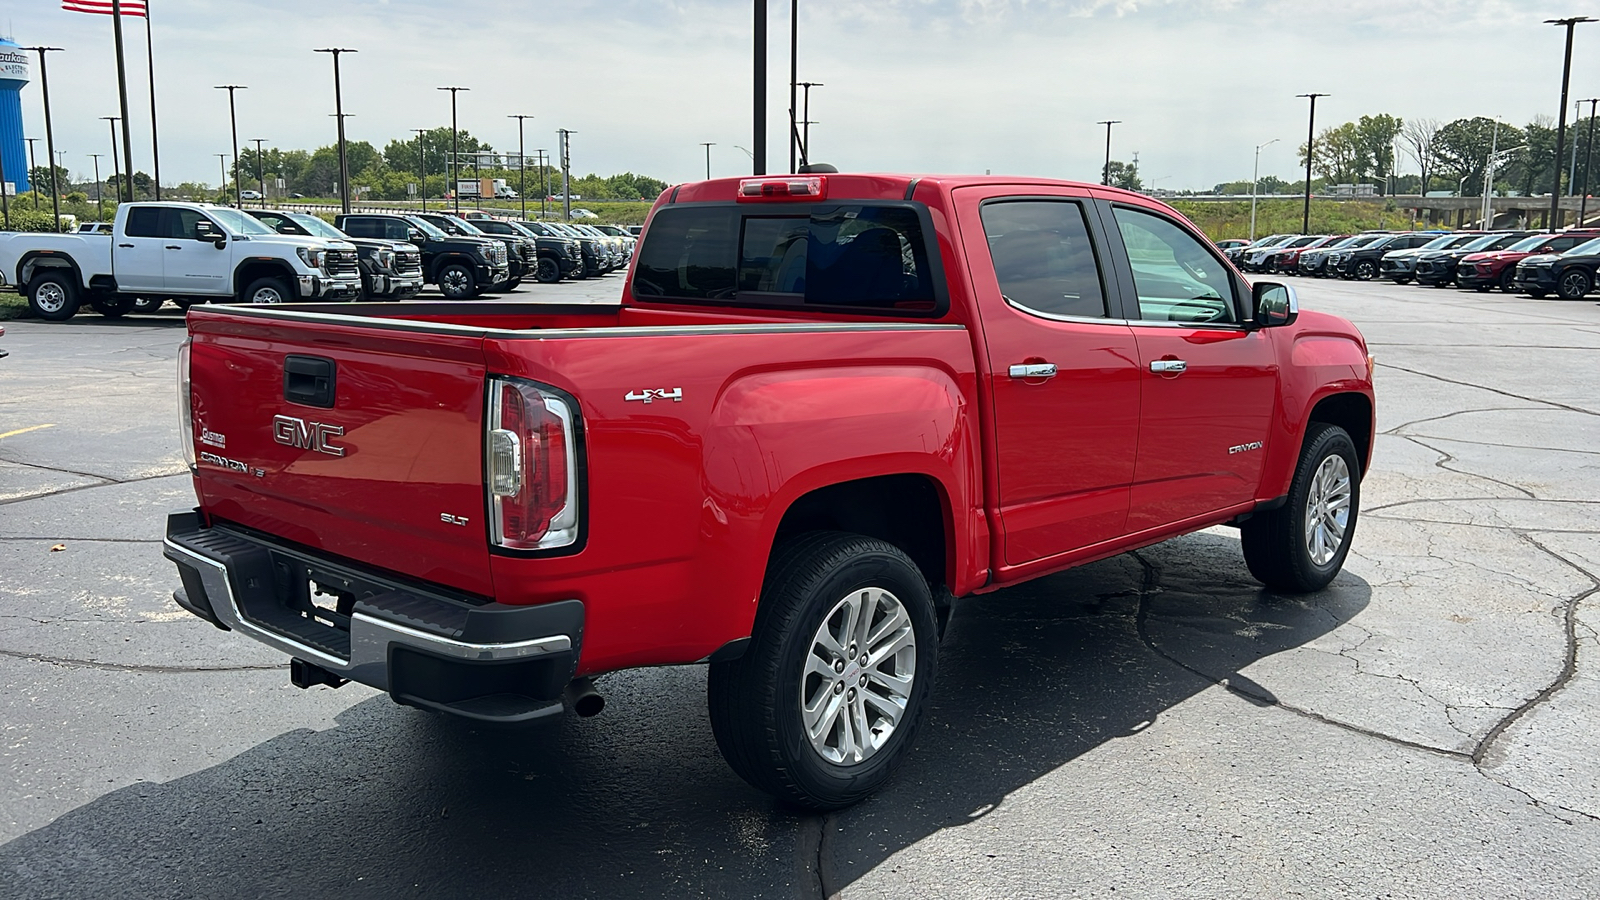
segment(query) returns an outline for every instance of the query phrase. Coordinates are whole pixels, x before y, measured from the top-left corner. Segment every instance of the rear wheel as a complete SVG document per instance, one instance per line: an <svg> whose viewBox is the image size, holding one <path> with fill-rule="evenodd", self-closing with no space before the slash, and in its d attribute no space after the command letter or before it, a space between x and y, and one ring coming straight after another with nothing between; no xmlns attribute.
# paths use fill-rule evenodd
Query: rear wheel
<svg viewBox="0 0 1600 900"><path fill-rule="evenodd" d="M112 294L108 295L94 296L89 300L91 308L106 318L119 319L135 309L135 300L132 296Z"/></svg>
<svg viewBox="0 0 1600 900"><path fill-rule="evenodd" d="M1249 572L1268 587L1289 592L1309 592L1323 589L1339 571L1347 555L1357 520L1360 494L1359 461L1353 441L1345 429L1326 423L1313 423L1308 430L1286 503L1278 509L1253 515L1241 525L1241 544Z"/></svg>
<svg viewBox="0 0 1600 900"><path fill-rule="evenodd" d="M77 286L70 275L53 272L36 275L29 283L27 295L30 309L34 315L47 321L66 321L75 315L79 306Z"/></svg>
<svg viewBox="0 0 1600 900"><path fill-rule="evenodd" d="M441 292L447 299L466 299L475 295L478 291L474 274L467 266L460 264L451 264L444 267L438 274L438 285Z"/></svg>
<svg viewBox="0 0 1600 900"><path fill-rule="evenodd" d="M1570 300L1581 299L1593 286L1592 279L1584 270L1572 267L1561 274L1557 284L1557 295L1563 299Z"/></svg>
<svg viewBox="0 0 1600 900"><path fill-rule="evenodd" d="M138 313L145 314L157 312L162 306L164 302L163 298L149 297L138 297L133 301L132 311Z"/></svg>
<svg viewBox="0 0 1600 900"><path fill-rule="evenodd" d="M833 809L853 804L881 786L908 752L924 714L935 671L937 632L932 598L926 580L913 562L898 549L877 539L835 532L813 532L781 546L769 568L750 642L740 658L711 664L708 685L710 717L717 743L731 767L750 784L806 809Z"/></svg>
<svg viewBox="0 0 1600 900"><path fill-rule="evenodd" d="M241 302L253 304L279 304L292 302L295 298L287 284L281 277L267 276L252 281L239 298Z"/></svg>

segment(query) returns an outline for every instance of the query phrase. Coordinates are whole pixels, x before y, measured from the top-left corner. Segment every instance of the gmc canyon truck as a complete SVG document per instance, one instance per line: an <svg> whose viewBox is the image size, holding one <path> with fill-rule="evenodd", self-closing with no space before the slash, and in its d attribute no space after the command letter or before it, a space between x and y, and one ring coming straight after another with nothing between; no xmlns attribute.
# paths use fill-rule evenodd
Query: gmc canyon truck
<svg viewBox="0 0 1600 900"><path fill-rule="evenodd" d="M111 234L16 234L0 236L0 282L9 282L27 296L33 314L50 322L71 319L84 301L104 316L119 317L134 309L141 298L153 309L168 297L184 306L209 301L273 304L306 299L358 299L362 286L357 247L343 240L281 234L236 209L202 203L127 203L118 207Z"/></svg>
<svg viewBox="0 0 1600 900"><path fill-rule="evenodd" d="M1372 359L1350 322L1299 308L1292 288L1245 281L1190 222L1157 201L1112 188L1048 180L811 174L707 181L670 188L654 204L618 305L422 303L192 309L179 361L183 437L200 505L169 517L164 550L182 575L177 604L209 622L283 651L296 686L366 683L411 706L497 723L600 710L593 676L631 667L708 663L710 722L727 761L747 781L804 808L832 809L858 800L888 779L927 714L942 630L953 602L1215 525L1237 525L1247 568L1272 590L1321 590L1346 560L1375 433Z"/></svg>

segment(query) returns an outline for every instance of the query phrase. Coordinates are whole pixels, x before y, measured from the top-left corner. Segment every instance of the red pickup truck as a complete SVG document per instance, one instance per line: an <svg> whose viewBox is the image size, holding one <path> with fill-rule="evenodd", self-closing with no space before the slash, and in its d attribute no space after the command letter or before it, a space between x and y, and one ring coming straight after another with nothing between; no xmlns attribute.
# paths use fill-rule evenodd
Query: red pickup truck
<svg viewBox="0 0 1600 900"><path fill-rule="evenodd" d="M181 412L200 507L170 517L164 549L182 574L181 607L285 652L297 686L362 681L411 706L508 723L601 708L591 677L623 668L708 662L710 719L724 757L749 782L807 808L845 806L879 786L905 754L929 703L941 630L951 602L1221 523L1239 526L1248 569L1275 590L1317 591L1339 571L1349 548L1375 428L1371 361L1361 334L1343 319L1298 309L1292 288L1245 281L1189 222L1161 203L1117 189L1047 180L833 174L714 180L671 188L654 205L617 306L429 303L192 308L180 361Z"/></svg>

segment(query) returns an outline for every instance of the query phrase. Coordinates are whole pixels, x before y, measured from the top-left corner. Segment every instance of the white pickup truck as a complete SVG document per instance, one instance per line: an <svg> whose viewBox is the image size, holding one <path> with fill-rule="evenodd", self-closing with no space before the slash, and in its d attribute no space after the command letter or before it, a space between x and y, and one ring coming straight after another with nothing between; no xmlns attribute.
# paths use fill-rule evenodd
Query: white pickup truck
<svg viewBox="0 0 1600 900"><path fill-rule="evenodd" d="M32 313L50 322L70 319L84 302L106 316L118 317L131 311L138 300L172 299L181 306L210 301L277 303L311 299L338 300L359 298L362 285L357 247L345 241L277 233L253 217L231 208L200 203L125 203L118 208L111 234L78 234L20 233L0 236L0 285L10 284L27 296Z"/></svg>

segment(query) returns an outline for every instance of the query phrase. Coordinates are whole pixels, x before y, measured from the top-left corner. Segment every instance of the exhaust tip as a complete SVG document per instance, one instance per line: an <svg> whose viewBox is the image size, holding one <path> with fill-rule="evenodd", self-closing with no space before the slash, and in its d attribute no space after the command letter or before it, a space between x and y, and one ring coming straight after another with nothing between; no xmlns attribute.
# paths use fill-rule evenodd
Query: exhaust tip
<svg viewBox="0 0 1600 900"><path fill-rule="evenodd" d="M579 678L570 683L565 692L572 709L579 717L588 718L597 715L604 709L605 701L588 678Z"/></svg>

